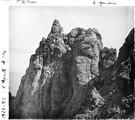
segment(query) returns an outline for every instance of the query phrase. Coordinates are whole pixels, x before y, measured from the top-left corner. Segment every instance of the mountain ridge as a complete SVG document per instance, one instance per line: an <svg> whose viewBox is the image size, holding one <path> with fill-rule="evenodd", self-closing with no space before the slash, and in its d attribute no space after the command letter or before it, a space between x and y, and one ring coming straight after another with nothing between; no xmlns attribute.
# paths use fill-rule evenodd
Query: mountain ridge
<svg viewBox="0 0 135 120"><path fill-rule="evenodd" d="M30 62L29 66L26 71L26 74L22 77L20 85L15 99L10 102L10 118L49 118L53 119L60 118L62 119L67 118L84 118L88 119L97 118L112 118L110 117L119 118L123 118L126 116L125 113L117 113L117 108L119 106L120 112L125 110L123 106L121 109L121 99L126 96L130 95L133 91L127 86L128 92L125 96L122 92L124 85L128 86L129 83L123 83L123 77L121 81L123 85L121 88L118 78L119 74L122 75L129 76L129 78L124 78L124 80L130 79L130 86L132 86L133 81L133 77L130 78L129 74L133 71L129 68L124 68L126 65L121 66L120 64L128 59L129 56L132 60L129 60L129 64L133 64L133 59L131 53L134 51L132 46L134 37L134 30L132 30L122 47L119 55L117 60L116 55L116 49L110 48L103 48L102 37L96 28L90 28L86 30L82 28L78 28L72 29L70 33L67 34L63 33L63 29L59 22L56 18L52 25L51 31L46 39L44 38L40 41L39 46L36 50L35 54L31 55ZM108 102L112 97L115 102L113 106L112 104ZM116 103L120 103L116 108L114 107ZM116 109L109 113L110 109ZM127 54L123 54L124 49ZM113 98L115 95L117 99L116 100ZM116 75L117 69L118 68L118 74ZM112 105L108 108L108 104ZM117 89L119 90L115 90L115 86ZM115 92L112 92L113 89ZM117 97L118 95L121 97ZM122 68L122 70L119 69ZM105 109L105 111L102 110Z"/></svg>

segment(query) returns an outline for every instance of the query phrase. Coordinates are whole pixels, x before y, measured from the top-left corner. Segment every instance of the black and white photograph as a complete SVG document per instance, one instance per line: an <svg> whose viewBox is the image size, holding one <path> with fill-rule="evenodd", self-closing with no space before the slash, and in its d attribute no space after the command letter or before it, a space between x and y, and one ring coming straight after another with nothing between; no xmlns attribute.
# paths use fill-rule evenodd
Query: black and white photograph
<svg viewBox="0 0 135 120"><path fill-rule="evenodd" d="M85 120L96 119L134 119L135 114L134 113L134 70L135 54L134 45L135 47L134 38L134 6L101 6L103 7L95 6L10 6L9 9L9 119L81 119Z"/></svg>

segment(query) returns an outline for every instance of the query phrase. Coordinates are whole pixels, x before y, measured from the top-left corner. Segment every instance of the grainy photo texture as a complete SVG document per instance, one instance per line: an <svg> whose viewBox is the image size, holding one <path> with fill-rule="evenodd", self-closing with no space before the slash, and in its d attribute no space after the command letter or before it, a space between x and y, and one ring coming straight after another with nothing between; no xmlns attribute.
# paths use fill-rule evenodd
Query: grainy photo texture
<svg viewBox="0 0 135 120"><path fill-rule="evenodd" d="M131 119L134 117L133 101L134 87L134 67L133 63L135 62L134 55L135 54L134 47L134 8L132 7L61 7L21 6L11 6L9 12L9 73L9 80L10 78L9 87L9 118L12 119L69 119Z"/></svg>

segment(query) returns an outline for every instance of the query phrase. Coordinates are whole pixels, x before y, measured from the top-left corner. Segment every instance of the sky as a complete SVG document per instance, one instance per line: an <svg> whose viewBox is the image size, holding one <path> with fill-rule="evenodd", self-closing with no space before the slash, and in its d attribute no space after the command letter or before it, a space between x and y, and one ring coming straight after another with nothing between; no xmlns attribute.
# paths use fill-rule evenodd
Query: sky
<svg viewBox="0 0 135 120"><path fill-rule="evenodd" d="M64 30L64 33L68 33L74 28L79 27L83 27L84 29L93 28L97 28L97 29L102 36L103 45L110 48L116 48L118 53L119 48L121 47L125 40L125 39L133 27L134 25L134 12L133 7L92 7L65 7L60 6L62 7L29 6L10 6L9 11L9 80L10 92L15 96L17 91L20 84L21 77L25 74L26 69L28 68L30 56L35 53L36 48L38 48L39 44L39 43L44 36L46 38L49 33L51 29L52 24L55 19L58 19L60 23Z"/></svg>

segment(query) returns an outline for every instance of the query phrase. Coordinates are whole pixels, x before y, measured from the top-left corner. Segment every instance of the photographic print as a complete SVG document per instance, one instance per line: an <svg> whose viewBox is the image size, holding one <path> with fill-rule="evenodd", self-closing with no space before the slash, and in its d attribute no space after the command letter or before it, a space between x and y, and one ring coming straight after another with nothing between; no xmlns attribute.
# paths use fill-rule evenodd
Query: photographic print
<svg viewBox="0 0 135 120"><path fill-rule="evenodd" d="M101 7L87 6L75 6L32 6L10 6L9 9L9 118L12 119L132 119L134 116L134 104L133 100L134 84L134 64L133 66L134 58L134 7L130 6Z"/></svg>

